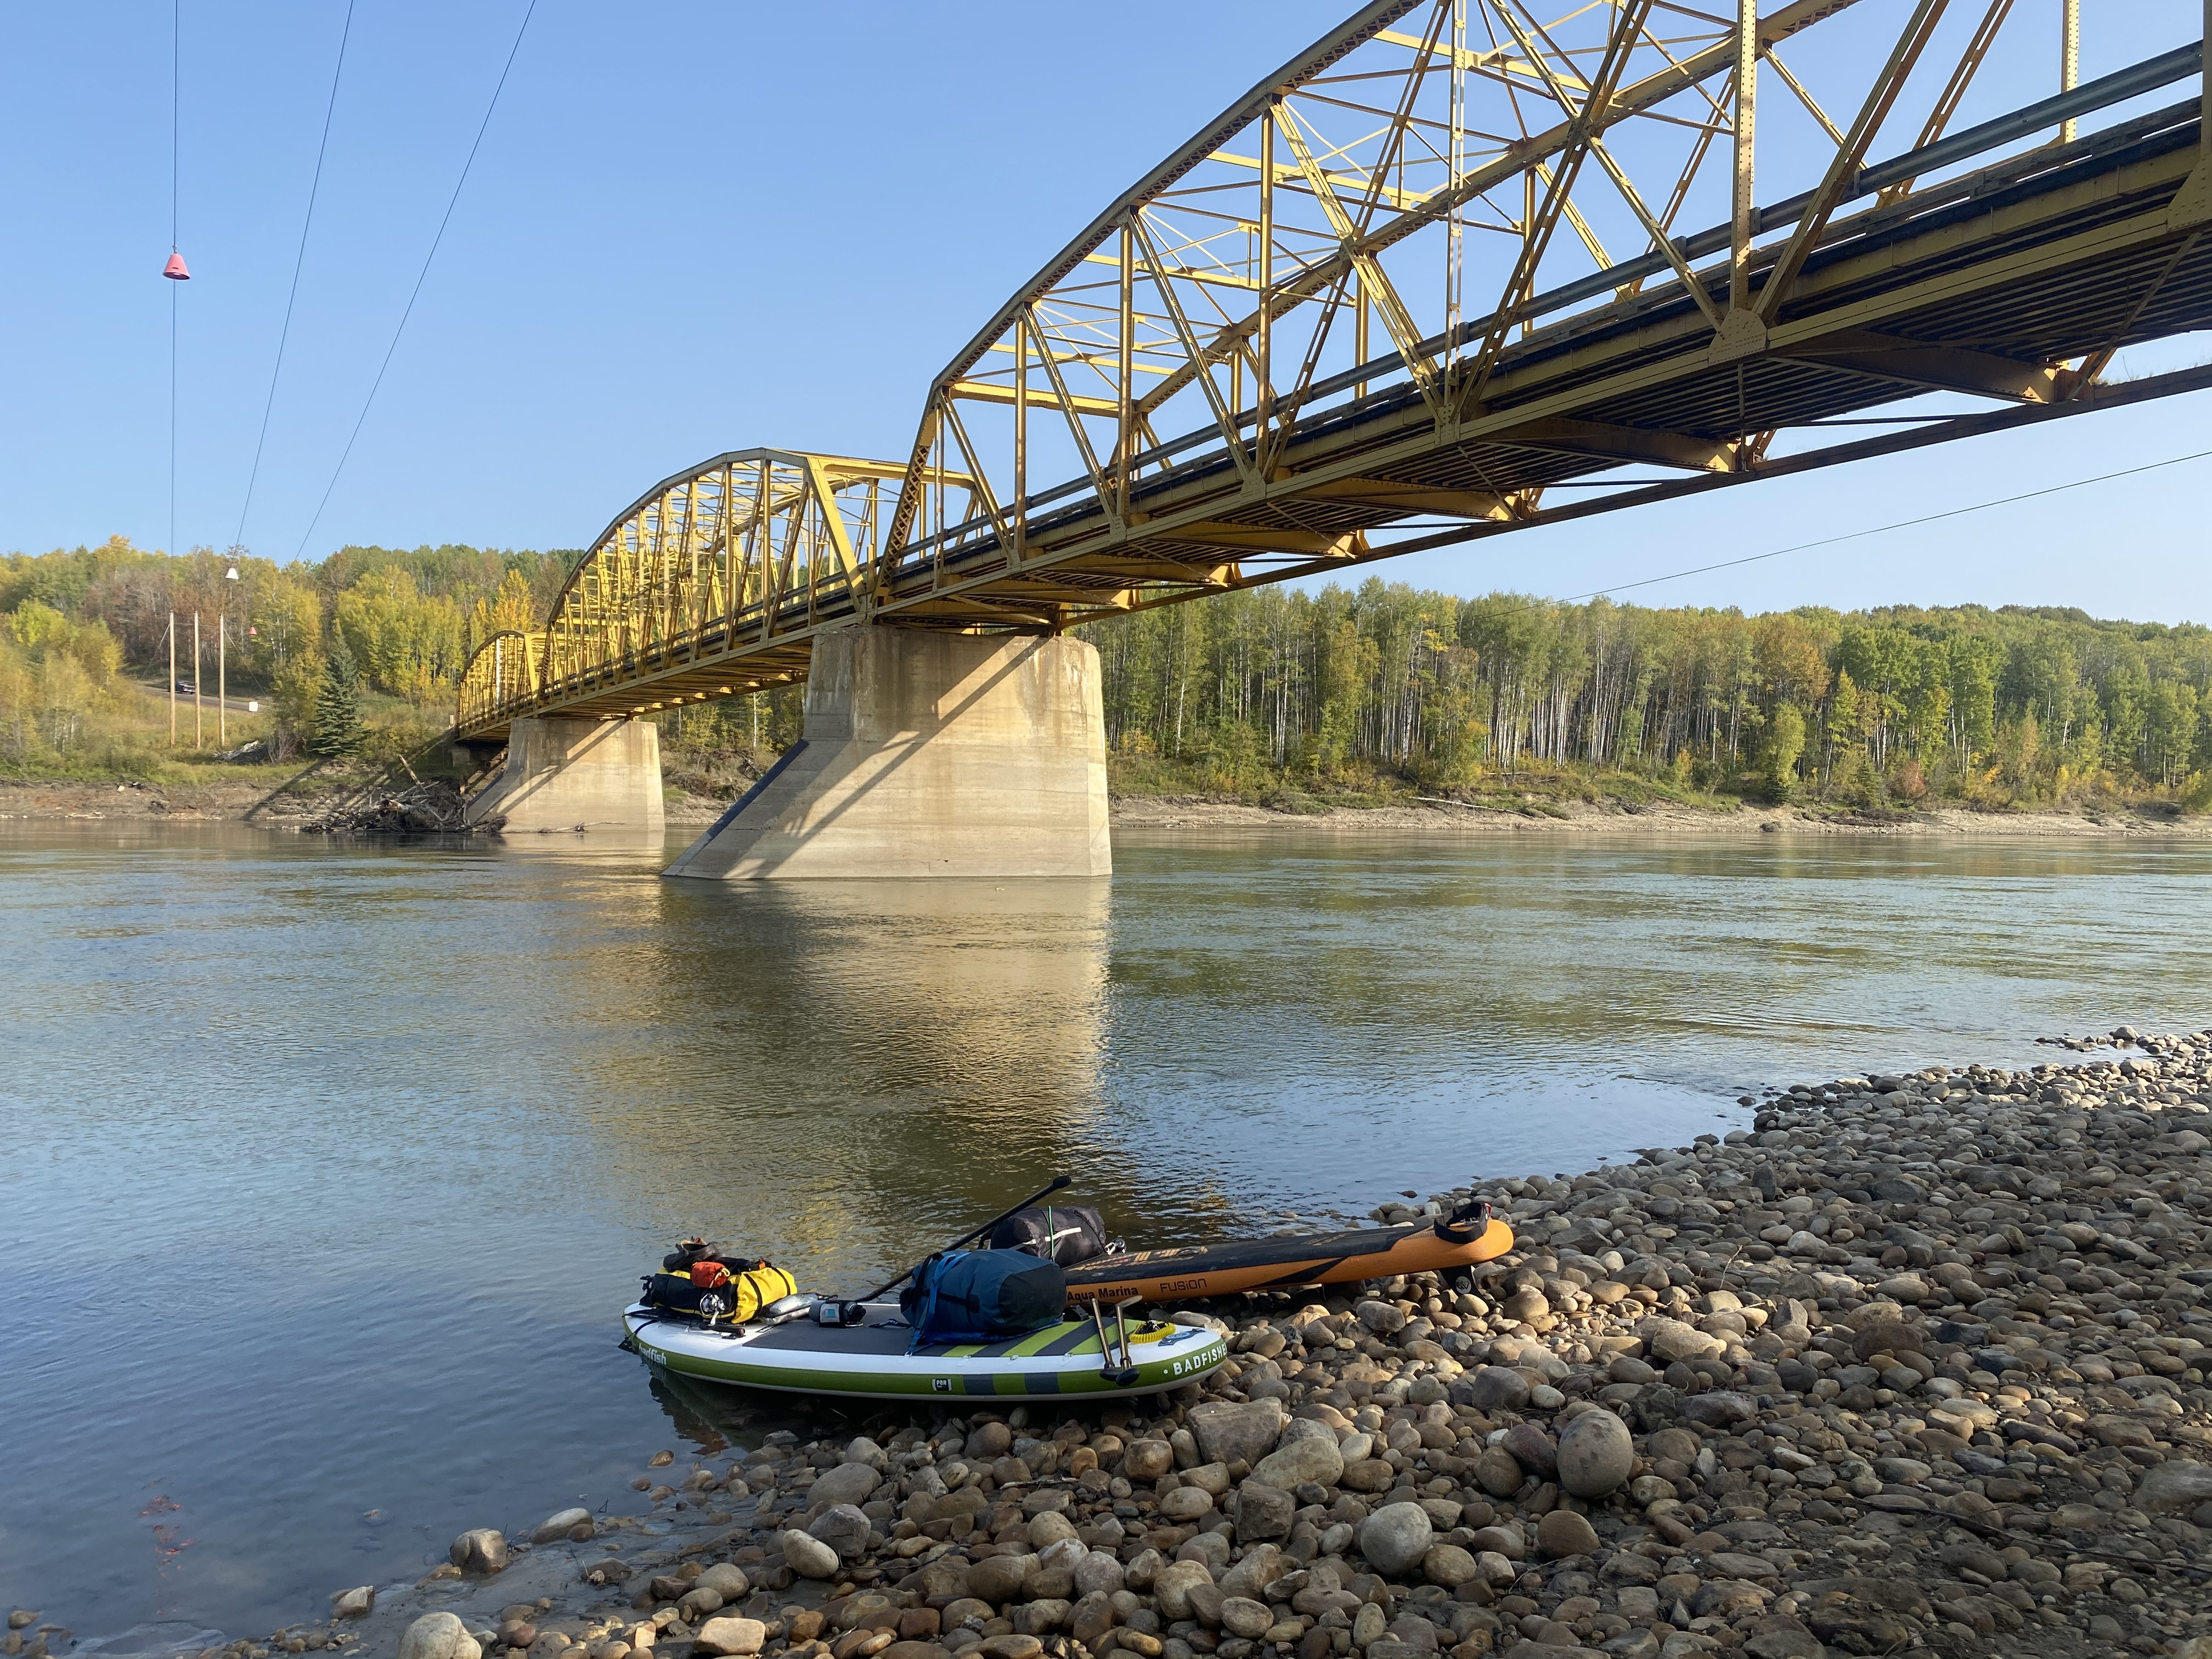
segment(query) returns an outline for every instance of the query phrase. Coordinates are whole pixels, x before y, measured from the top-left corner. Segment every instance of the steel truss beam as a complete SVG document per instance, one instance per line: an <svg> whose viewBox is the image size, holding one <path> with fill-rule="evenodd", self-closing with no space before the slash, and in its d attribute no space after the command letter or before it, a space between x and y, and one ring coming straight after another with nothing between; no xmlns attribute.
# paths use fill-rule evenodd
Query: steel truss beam
<svg viewBox="0 0 2212 1659"><path fill-rule="evenodd" d="M2152 94L2201 73L2202 44L2184 44L2096 82L1993 89L1986 65L2002 40L2050 21L2013 3L1722 0L1705 9L1638 0L1376 0L1249 92L1109 208L1015 295L932 382L909 457L886 464L757 449L721 458L654 487L600 537L534 649L488 641L463 685L461 726L488 736L526 708L620 715L801 677L816 629L845 622L1029 632L1480 537L2195 387L2185 375L2109 388L2098 377L2121 348L2212 325L2212 202L2200 92L2157 110ZM1773 458L1774 434L1933 391L1990 401L1995 410L1917 434ZM1418 518L1459 520L1442 541L1393 531ZM1546 492L1566 483L1611 493L1553 507ZM1970 96L2009 112L1962 125Z"/></svg>

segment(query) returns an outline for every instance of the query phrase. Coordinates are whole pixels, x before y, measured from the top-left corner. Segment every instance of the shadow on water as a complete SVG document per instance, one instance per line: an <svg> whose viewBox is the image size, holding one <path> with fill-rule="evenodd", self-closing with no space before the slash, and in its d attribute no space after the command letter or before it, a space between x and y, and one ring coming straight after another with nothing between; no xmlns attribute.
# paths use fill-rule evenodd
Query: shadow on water
<svg viewBox="0 0 2212 1659"><path fill-rule="evenodd" d="M1063 1169L1081 1169L1086 1194L1132 1188L1133 1172L1102 1161L1095 1138L1107 1019L1108 884L1095 881L877 882L783 884L663 883L647 900L658 915L650 939L623 960L620 985L599 988L625 1008L651 1011L635 1042L599 1063L594 1093L623 1107L596 1120L619 1178L722 1170L740 1178L692 1185L696 1223L722 1241L862 1274L902 1261L919 1240L955 1231Z"/></svg>

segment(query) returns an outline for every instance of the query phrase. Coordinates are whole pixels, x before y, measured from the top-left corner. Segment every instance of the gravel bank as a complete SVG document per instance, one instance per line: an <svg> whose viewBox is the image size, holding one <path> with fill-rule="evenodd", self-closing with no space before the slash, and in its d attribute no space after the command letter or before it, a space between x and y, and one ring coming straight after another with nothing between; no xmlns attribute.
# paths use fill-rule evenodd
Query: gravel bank
<svg viewBox="0 0 2212 1659"><path fill-rule="evenodd" d="M2212 817L2167 817L2124 811L1969 812L1944 808L1905 815L1814 815L1785 807L1704 811L1661 803L1632 811L1577 801L1513 811L1442 803L1293 813L1253 805L1176 797L1115 796L1110 805L1111 823L1121 830L1289 830L1391 834L1605 835L1658 837L1712 833L2081 839L2121 837L2196 840L2212 837ZM226 782L173 787L0 780L0 820L246 821L292 829L325 812L347 790L311 781L298 791L272 793L277 784ZM729 800L672 787L664 807L668 824L686 827L712 823L727 809Z"/></svg>
<svg viewBox="0 0 2212 1659"><path fill-rule="evenodd" d="M1194 1659L1551 1658L1579 1647L1634 1659L1820 1659L1837 1654L2212 1655L2212 1601L2201 1552L2212 1520L2212 1034L2146 1037L2124 1029L2063 1066L1841 1079L1771 1093L1748 1129L1571 1178L1535 1176L1480 1186L1512 1217L1522 1247L1473 1279L1394 1280L1349 1295L1262 1295L1194 1311L1235 1330L1231 1363L1203 1389L1075 1417L1043 1405L928 1419L866 1419L813 1442L782 1431L744 1454L641 1472L648 1516L563 1512L520 1540L471 1532L433 1577L256 1643L206 1648L201 1659L325 1650L413 1659L605 1659L759 1654L799 1659ZM62 1632L19 1614L8 1654L63 1653Z"/></svg>
<svg viewBox="0 0 2212 1659"><path fill-rule="evenodd" d="M1338 832L1404 832L1492 836L1603 835L1662 838L1686 835L1784 833L1821 836L2203 839L2212 835L2212 817L2148 815L2129 811L2090 813L2067 811L1978 812L1944 808L1908 813L1812 813L1789 807L1742 807L1709 811L1659 802L1630 811L1616 805L1548 801L1518 810L1440 802L1289 813L1261 806L1187 798L1117 796L1111 802L1111 822L1116 830L1311 830Z"/></svg>

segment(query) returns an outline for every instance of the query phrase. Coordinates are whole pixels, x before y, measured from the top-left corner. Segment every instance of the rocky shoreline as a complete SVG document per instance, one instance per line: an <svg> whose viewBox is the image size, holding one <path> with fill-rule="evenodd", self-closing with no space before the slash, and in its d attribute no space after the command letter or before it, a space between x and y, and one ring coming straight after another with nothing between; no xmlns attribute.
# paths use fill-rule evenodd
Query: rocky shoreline
<svg viewBox="0 0 2212 1659"><path fill-rule="evenodd" d="M1334 807L1307 812L1187 797L1115 796L1110 806L1115 830L1238 831L1297 830L1331 832L1532 836L1598 835L1659 838L1698 835L1784 834L1840 837L2126 838L2202 839L2212 836L2212 818L2114 811L1972 811L1943 806L1906 812L1814 811L1790 806L1703 809L1662 802L1631 809L1614 802L1534 801L1519 810L1443 800L1366 807Z"/></svg>
<svg viewBox="0 0 2212 1659"><path fill-rule="evenodd" d="M2212 1595L2199 1555L2212 1522L2212 1033L2155 1037L2123 1028L2108 1038L2056 1039L2087 1058L2014 1073L1980 1066L1836 1079L1745 1097L1754 1127L1584 1174L1476 1182L1426 1202L1487 1194L1516 1226L1517 1249L1471 1277L1420 1275L1340 1292L1254 1295L1179 1313L1232 1330L1231 1362L1202 1387L1077 1413L1047 1405L869 1420L815 1441L787 1431L683 1469L665 1452L635 1480L648 1515L564 1511L517 1540L474 1530L419 1584L339 1591L327 1618L199 1651L196 1659L258 1659L314 1650L432 1659L649 1659L650 1653L822 1659L1550 1659L1580 1648L1637 1659L1740 1653L1751 1659L1902 1653L2212 1656ZM19 1611L2 1646L17 1659L69 1652L65 1632ZM1393 1202L1376 1220L1413 1219L1425 1206Z"/></svg>
<svg viewBox="0 0 2212 1659"><path fill-rule="evenodd" d="M2197 839L2212 838L2212 817L2150 816L2131 811L1972 812L1943 807L1906 813L1819 813L1787 807L1707 811L1661 802L1629 811L1617 804L1534 803L1520 811L1443 801L1301 812L1197 798L1115 794L1109 802L1110 821L1117 831L1310 830L1335 833L1540 836L1556 834L1672 837L1687 835L1786 833L1828 836ZM307 829L347 793L344 786L316 783L299 792L252 781L174 785L0 779L0 822L245 822L274 829ZM670 790L665 822L678 828L710 823L727 810L727 799Z"/></svg>

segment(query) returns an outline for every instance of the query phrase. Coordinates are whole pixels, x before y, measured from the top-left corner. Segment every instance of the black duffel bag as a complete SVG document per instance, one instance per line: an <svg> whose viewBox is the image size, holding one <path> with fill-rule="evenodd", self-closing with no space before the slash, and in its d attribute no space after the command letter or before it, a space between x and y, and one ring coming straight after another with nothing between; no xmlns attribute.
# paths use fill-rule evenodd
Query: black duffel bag
<svg viewBox="0 0 2212 1659"><path fill-rule="evenodd" d="M740 1323L751 1319L766 1306L796 1293L793 1276L764 1260L726 1261L718 1257L693 1259L684 1269L647 1275L642 1281L643 1298L649 1305L714 1319L727 1316Z"/></svg>
<svg viewBox="0 0 2212 1659"><path fill-rule="evenodd" d="M993 1249L980 1250L959 1249L939 1253L923 1262L900 1297L902 1310L913 1330L908 1352L931 1343L989 1342L1022 1336L1060 1321L1067 1291L1060 1267L1018 1250Z"/></svg>
<svg viewBox="0 0 2212 1659"><path fill-rule="evenodd" d="M1090 1206L1054 1205L1024 1208L1000 1221L990 1234L989 1245L994 1249L1019 1249L1066 1267L1106 1254L1109 1245L1100 1211Z"/></svg>

